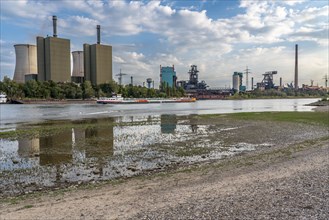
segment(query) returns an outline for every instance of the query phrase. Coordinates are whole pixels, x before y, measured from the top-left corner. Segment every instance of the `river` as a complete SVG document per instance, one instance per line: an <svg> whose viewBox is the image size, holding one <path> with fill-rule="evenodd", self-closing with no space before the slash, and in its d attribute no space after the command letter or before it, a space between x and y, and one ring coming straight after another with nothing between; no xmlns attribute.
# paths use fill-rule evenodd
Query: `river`
<svg viewBox="0 0 329 220"><path fill-rule="evenodd" d="M313 107L304 105L314 102L319 99L268 99L246 100L201 100L194 103L163 103L131 105L113 105L91 104L39 104L17 105L0 105L0 128L11 127L16 124L32 122L39 122L47 120L60 120L64 119L74 120L86 118L99 118L125 116L150 116L166 114L184 115L197 114L216 114L225 113L248 112L282 111L312 111Z"/></svg>

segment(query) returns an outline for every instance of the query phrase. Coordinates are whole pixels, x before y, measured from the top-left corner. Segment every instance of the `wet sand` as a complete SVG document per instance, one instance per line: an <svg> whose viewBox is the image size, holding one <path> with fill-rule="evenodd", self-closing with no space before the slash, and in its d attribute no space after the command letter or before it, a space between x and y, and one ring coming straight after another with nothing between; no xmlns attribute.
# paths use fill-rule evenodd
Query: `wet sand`
<svg viewBox="0 0 329 220"><path fill-rule="evenodd" d="M263 152L253 152L217 163L195 165L186 170L186 168L147 177L131 178L117 184L106 184L96 185L89 189L69 190L65 192L53 192L35 196L31 195L24 199L16 199L15 204L1 203L0 208L0 219L219 219L325 219L329 218L329 147L328 140L323 138L310 142L305 142Z"/></svg>

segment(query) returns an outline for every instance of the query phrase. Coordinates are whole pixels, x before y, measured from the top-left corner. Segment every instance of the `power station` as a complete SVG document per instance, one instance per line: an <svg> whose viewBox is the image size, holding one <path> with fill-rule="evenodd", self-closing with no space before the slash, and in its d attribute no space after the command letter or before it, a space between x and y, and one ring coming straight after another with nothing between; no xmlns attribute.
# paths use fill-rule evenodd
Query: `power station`
<svg viewBox="0 0 329 220"><path fill-rule="evenodd" d="M108 45L104 45L100 44L100 25L97 25L97 44L90 45L86 44L83 45L84 61L84 80L90 81L94 85L111 82L112 78L112 46Z"/></svg>
<svg viewBox="0 0 329 220"><path fill-rule="evenodd" d="M37 53L38 75L38 81L47 81L51 80L55 82L71 82L71 74L70 51L70 39L57 38L57 17L53 15L53 37L48 36L46 38L38 36L36 40L37 42Z"/></svg>
<svg viewBox="0 0 329 220"><path fill-rule="evenodd" d="M18 83L23 83L26 81L25 78L30 79L28 78L35 79L37 78L37 50L35 45L23 44L17 44L13 46L15 47L16 61L15 70L13 80Z"/></svg>

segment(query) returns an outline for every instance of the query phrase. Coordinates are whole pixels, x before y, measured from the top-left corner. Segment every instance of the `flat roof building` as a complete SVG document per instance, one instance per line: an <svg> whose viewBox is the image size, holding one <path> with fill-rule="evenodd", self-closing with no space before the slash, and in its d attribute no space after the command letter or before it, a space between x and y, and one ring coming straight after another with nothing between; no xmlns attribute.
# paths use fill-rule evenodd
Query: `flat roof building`
<svg viewBox="0 0 329 220"><path fill-rule="evenodd" d="M177 77L176 76L176 72L174 68L174 64L172 67L166 66L168 67L162 67L160 64L160 85L165 84L169 86L169 87L173 87L176 86L176 81Z"/></svg>
<svg viewBox="0 0 329 220"><path fill-rule="evenodd" d="M55 82L71 82L71 73L70 50L70 39L57 38L57 26L56 28L57 17L53 15L53 21L54 33L53 37L46 37L46 38L38 36L36 40L37 42L37 53L38 75L38 81L46 81L51 80Z"/></svg>
<svg viewBox="0 0 329 220"><path fill-rule="evenodd" d="M107 83L113 80L112 77L112 46L108 45L104 45L100 44L100 27L101 26L97 25L97 44L91 44L93 45L85 44L83 45L84 59L84 80L88 80L94 85L102 84Z"/></svg>

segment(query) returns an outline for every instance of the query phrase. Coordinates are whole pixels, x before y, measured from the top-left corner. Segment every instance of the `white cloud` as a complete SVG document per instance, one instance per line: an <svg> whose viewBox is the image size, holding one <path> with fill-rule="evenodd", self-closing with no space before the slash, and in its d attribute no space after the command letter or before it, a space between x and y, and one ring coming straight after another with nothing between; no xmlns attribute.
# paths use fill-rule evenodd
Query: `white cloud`
<svg viewBox="0 0 329 220"><path fill-rule="evenodd" d="M244 69L247 64L259 73L276 68L282 72L291 72L291 55L287 45L298 42L313 43L314 49L319 52L311 55L315 57L308 56L309 62L320 63L328 68L328 63L324 63L322 58L328 46L328 6L314 6L311 1L241 1L239 7L244 11L229 18L210 18L206 9L206 3L202 3L202 10L183 8L175 8L175 4L171 1L73 1L69 0L57 1L31 1L26 0L22 1L2 1L1 18L3 22L29 27L38 34L45 35L52 32L51 16L58 12L58 31L60 36L70 38L74 49L82 49L82 44L96 38L95 26L100 23L102 30L102 36L108 41L116 39L113 43L113 52L114 72L118 72L120 67L135 76L135 82L142 82L148 74L157 81L159 77L159 65L174 65L179 73L186 74L190 64L198 64L200 71L200 79L208 79L210 85L230 84L232 72ZM136 43L127 45L119 39L136 38ZM1 39L1 45L6 45L9 39ZM144 34L153 35L147 39L143 39ZM187 75L181 75L180 79L187 78ZM321 68L311 65L315 70ZM2 51L1 57L5 56ZM312 72L310 68L307 72Z"/></svg>

